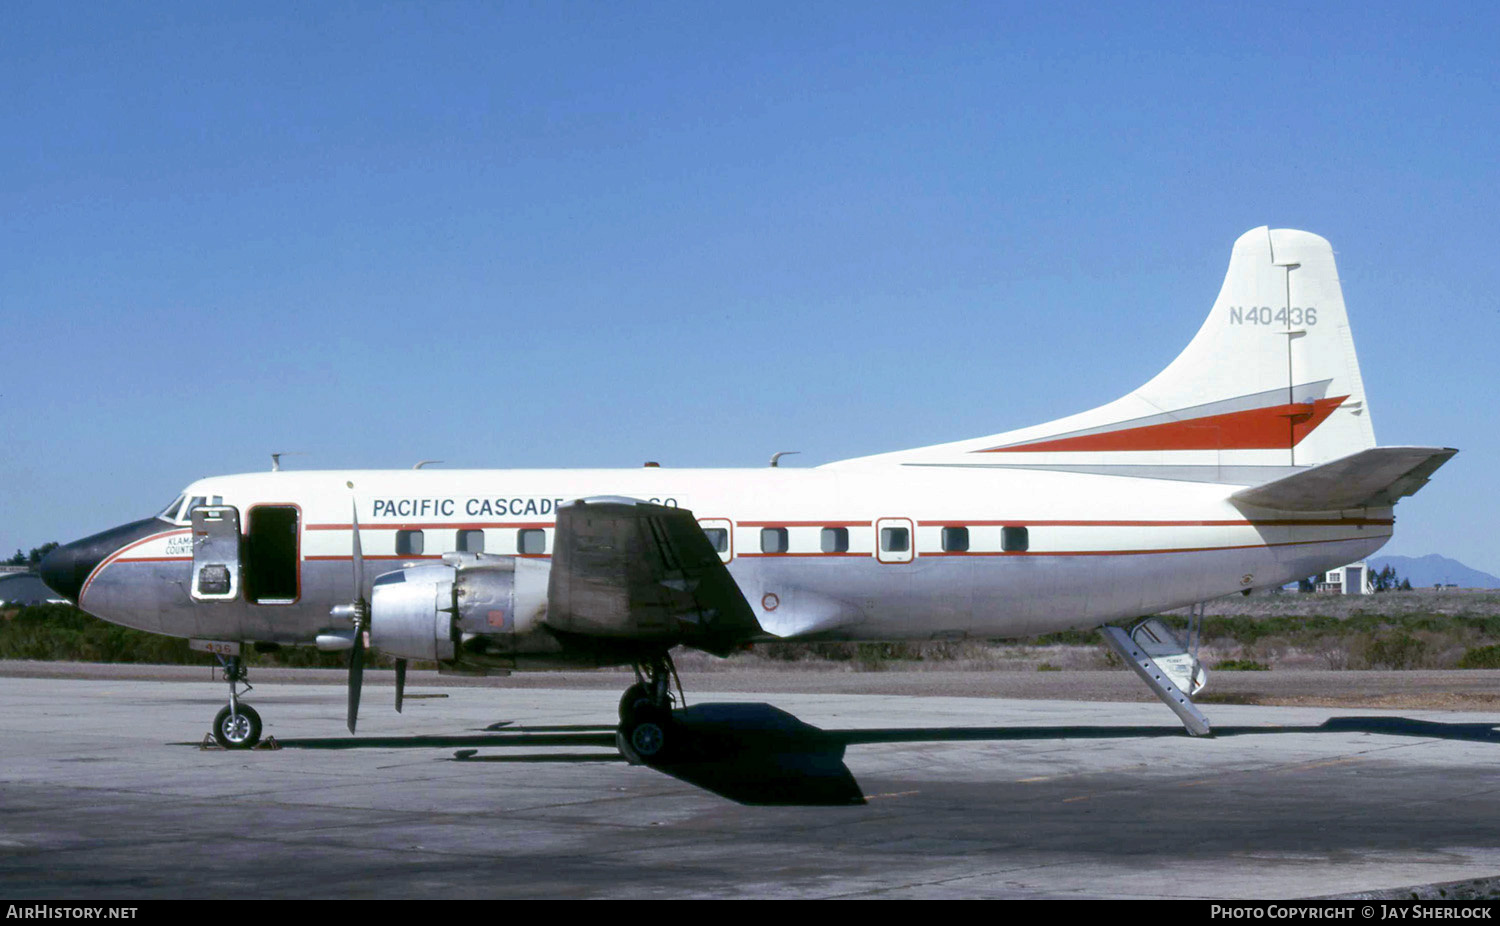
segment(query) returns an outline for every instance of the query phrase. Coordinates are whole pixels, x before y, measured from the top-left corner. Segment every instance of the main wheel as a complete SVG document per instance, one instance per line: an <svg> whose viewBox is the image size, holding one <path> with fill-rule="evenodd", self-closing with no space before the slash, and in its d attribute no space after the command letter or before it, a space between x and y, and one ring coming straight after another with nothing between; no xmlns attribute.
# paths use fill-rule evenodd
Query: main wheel
<svg viewBox="0 0 1500 926"><path fill-rule="evenodd" d="M619 705L619 718L624 723L641 710L643 706L648 706L650 702L649 695L649 688L644 684L638 683L629 687L622 696Z"/></svg>
<svg viewBox="0 0 1500 926"><path fill-rule="evenodd" d="M262 722L257 712L251 706L241 703L238 707L238 713L232 714L229 705L224 706L215 717L212 734L216 742L225 749L250 749L258 743L262 730Z"/></svg>
<svg viewBox="0 0 1500 926"><path fill-rule="evenodd" d="M674 733L670 713L659 709L642 709L631 719L622 723L622 731L630 746L642 760L648 762L662 761L669 753Z"/></svg>

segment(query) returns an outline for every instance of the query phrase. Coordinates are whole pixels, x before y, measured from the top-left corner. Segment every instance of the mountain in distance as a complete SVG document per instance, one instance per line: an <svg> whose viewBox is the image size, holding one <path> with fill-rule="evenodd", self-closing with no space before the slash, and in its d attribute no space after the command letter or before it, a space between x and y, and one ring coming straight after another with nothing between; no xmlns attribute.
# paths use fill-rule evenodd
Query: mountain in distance
<svg viewBox="0 0 1500 926"><path fill-rule="evenodd" d="M1378 572L1388 565L1394 567L1398 577L1409 580L1414 588L1430 588L1437 584L1452 585L1462 588L1500 588L1500 578L1466 566L1458 561L1436 554L1429 554L1421 557L1412 557L1393 555L1372 557L1368 561L1371 572Z"/></svg>

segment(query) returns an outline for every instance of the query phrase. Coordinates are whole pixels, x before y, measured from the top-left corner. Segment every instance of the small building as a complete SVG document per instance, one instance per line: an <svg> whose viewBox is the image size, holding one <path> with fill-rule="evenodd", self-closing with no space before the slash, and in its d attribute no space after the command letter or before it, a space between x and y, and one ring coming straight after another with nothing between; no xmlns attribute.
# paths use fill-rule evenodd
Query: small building
<svg viewBox="0 0 1500 926"><path fill-rule="evenodd" d="M1312 578L1316 592L1332 594L1372 594L1374 590L1370 569L1364 560L1322 573Z"/></svg>

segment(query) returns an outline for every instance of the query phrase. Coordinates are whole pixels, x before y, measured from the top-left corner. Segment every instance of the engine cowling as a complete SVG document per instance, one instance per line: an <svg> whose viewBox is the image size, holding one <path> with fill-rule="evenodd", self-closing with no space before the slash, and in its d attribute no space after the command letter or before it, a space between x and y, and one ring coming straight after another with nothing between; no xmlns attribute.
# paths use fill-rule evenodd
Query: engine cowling
<svg viewBox="0 0 1500 926"><path fill-rule="evenodd" d="M464 661L467 655L482 656L489 652L516 652L518 640L531 639L539 630L547 609L548 563L519 557L456 553L445 555L443 562L413 566L382 575L373 583L369 639L373 647L393 656L452 664Z"/></svg>

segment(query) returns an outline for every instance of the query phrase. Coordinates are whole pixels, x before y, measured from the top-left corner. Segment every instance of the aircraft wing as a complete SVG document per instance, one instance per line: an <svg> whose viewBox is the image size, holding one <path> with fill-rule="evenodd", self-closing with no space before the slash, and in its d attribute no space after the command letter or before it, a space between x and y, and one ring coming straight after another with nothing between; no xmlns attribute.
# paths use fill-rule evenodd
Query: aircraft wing
<svg viewBox="0 0 1500 926"><path fill-rule="evenodd" d="M671 645L682 643L723 657L763 632L753 612L691 511L623 498L580 500L559 508L549 580L546 625L556 632L624 644L636 642Z"/></svg>
<svg viewBox="0 0 1500 926"><path fill-rule="evenodd" d="M1261 485L1239 490L1229 497L1232 501L1271 509L1301 511L1325 511L1369 507L1387 507L1420 489L1434 472L1458 451L1451 448L1412 447L1377 447L1364 450Z"/></svg>

